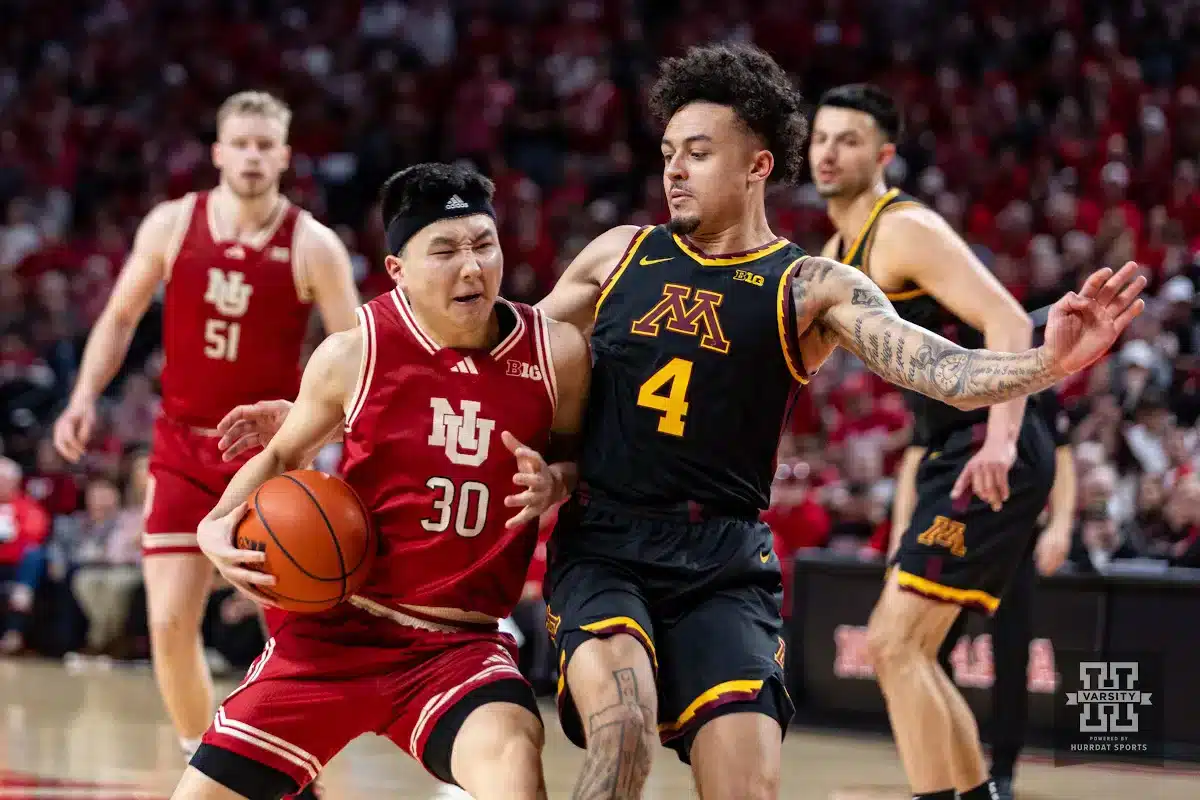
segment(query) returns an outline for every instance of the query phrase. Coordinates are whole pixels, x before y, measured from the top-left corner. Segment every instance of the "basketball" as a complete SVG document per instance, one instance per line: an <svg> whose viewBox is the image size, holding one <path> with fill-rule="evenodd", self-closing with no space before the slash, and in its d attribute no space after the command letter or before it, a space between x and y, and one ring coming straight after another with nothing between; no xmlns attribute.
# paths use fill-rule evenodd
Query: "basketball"
<svg viewBox="0 0 1200 800"><path fill-rule="evenodd" d="M258 550L267 554L261 570L276 577L276 585L258 589L282 608L292 612L313 613L333 607L360 589L369 575L376 547L370 516L354 490L342 480L315 470L296 470L272 478L257 489L248 501L249 509L237 527L235 539L238 548Z"/></svg>

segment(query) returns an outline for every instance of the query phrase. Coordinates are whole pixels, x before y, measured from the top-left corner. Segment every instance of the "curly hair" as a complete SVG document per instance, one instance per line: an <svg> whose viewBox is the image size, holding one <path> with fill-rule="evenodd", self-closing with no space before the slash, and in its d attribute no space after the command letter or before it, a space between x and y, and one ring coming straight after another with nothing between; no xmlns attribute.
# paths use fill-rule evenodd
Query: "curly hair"
<svg viewBox="0 0 1200 800"><path fill-rule="evenodd" d="M805 143L808 131L803 98L786 73L770 55L753 46L741 44L718 44L690 48L684 56L666 59L661 65L659 77L651 89L650 101L651 109L661 124L665 124L679 109L693 102L708 102L730 107L749 131L758 136L775 157L775 167L771 177L784 182L794 182L801 177Z"/></svg>
<svg viewBox="0 0 1200 800"><path fill-rule="evenodd" d="M401 214L424 213L431 204L441 206L450 195L458 194L470 200L491 200L494 193L494 185L492 181L472 167L461 164L431 163L413 165L395 173L386 180L380 191L381 213L385 226Z"/></svg>

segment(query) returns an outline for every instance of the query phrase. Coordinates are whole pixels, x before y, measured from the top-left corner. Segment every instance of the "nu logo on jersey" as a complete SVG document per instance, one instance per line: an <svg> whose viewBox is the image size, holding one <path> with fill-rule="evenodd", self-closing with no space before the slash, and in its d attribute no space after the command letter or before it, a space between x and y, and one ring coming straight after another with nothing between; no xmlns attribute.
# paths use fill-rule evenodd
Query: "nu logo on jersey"
<svg viewBox="0 0 1200 800"><path fill-rule="evenodd" d="M485 461L489 452L491 435L495 426L495 421L477 416L481 406L477 401L461 401L462 415L457 414L449 401L443 398L433 397L429 401L433 412L432 431L428 439L428 445L444 447L447 458L456 465L477 467Z"/></svg>
<svg viewBox="0 0 1200 800"><path fill-rule="evenodd" d="M728 353L731 344L722 331L717 311L723 301L722 293L705 290L695 290L694 295L691 287L669 283L664 285L662 299L647 313L633 322L631 329L632 333L645 336L658 336L661 326L665 321L667 330L684 335L701 336L700 347L724 354Z"/></svg>
<svg viewBox="0 0 1200 800"><path fill-rule="evenodd" d="M506 363L506 375L534 380L541 380L543 376L542 371L539 365L532 364L514 359L508 359Z"/></svg>
<svg viewBox="0 0 1200 800"><path fill-rule="evenodd" d="M204 298L206 302L213 304L219 313L227 317L241 317L247 312L249 299L254 288L246 283L244 273L237 271L226 272L218 268L208 268L208 285Z"/></svg>

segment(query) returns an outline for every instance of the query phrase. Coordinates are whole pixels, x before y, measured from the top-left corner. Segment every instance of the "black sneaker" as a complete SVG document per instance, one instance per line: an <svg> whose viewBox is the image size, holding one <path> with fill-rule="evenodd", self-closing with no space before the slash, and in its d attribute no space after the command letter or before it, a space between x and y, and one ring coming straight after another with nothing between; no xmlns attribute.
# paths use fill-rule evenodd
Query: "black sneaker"
<svg viewBox="0 0 1200 800"><path fill-rule="evenodd" d="M993 781L997 791L996 800L1014 800L1012 777L1004 776L993 776Z"/></svg>

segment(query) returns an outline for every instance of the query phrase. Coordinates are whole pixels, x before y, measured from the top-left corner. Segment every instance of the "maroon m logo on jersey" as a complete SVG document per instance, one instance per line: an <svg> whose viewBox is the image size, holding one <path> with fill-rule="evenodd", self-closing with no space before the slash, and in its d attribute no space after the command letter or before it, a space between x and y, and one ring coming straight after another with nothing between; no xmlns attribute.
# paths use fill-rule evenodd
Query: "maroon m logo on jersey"
<svg viewBox="0 0 1200 800"><path fill-rule="evenodd" d="M724 354L728 353L730 345L722 330L717 310L724 300L721 293L705 290L694 290L687 286L669 283L664 285L662 299L644 315L632 323L631 332L638 335L657 337L664 322L668 331L691 336L700 336L700 347Z"/></svg>

